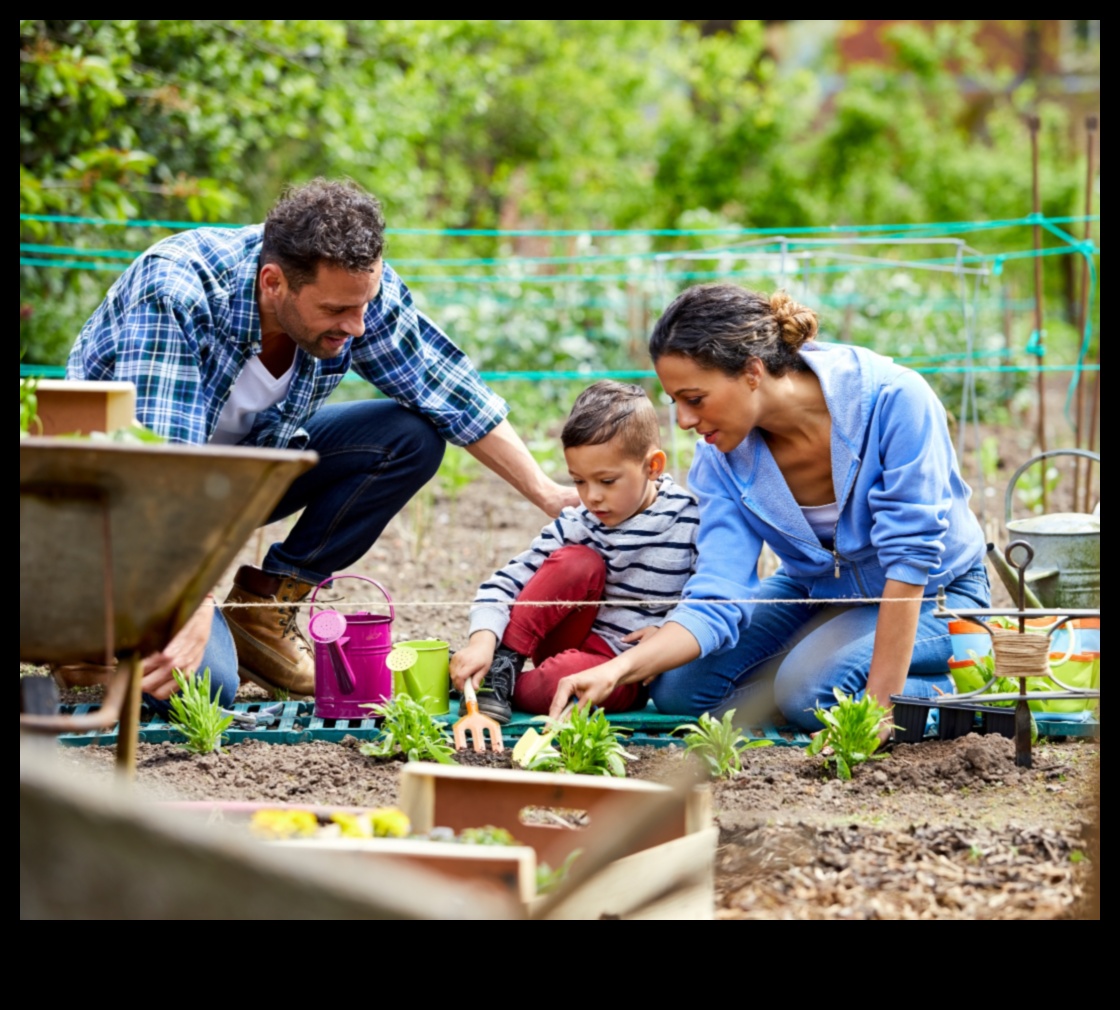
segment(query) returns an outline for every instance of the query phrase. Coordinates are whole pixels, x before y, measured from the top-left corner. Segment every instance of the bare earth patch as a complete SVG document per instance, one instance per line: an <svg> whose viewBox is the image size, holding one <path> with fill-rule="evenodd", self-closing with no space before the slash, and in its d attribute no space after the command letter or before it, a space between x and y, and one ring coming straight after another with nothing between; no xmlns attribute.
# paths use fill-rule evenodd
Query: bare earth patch
<svg viewBox="0 0 1120 1010"><path fill-rule="evenodd" d="M719 918L1055 918L1076 914L1090 875L1090 840L1082 825L1091 822L1098 794L1099 743L1042 744L1030 772L1015 768L1013 744L1000 738L972 736L957 741L897 747L885 760L859 768L851 784L829 780L818 761L795 749L775 748L747 751L741 776L713 787L713 804L722 839L716 868ZM379 806L395 802L400 764L364 758L353 743L286 746L245 742L221 756L191 757L174 745L141 745L137 794L156 801L209 799L348 806ZM399 602L470 601L479 581L526 546L545 519L496 480L486 477L467 487L455 503L436 497L427 510L409 507L354 570L384 583ZM465 643L467 607L401 607L394 626L395 639L442 637L456 647ZM630 774L658 782L680 772L681 750L638 749ZM60 758L66 767L107 776L113 764L110 749L61 750ZM283 531L283 524L264 531L246 546L237 563L254 563ZM337 594L370 601L371 586L339 582ZM508 767L508 756L467 756L466 762ZM217 589L220 600L232 580L233 568ZM84 691L67 700L88 701L97 693ZM260 698L256 689L244 689L245 698Z"/></svg>

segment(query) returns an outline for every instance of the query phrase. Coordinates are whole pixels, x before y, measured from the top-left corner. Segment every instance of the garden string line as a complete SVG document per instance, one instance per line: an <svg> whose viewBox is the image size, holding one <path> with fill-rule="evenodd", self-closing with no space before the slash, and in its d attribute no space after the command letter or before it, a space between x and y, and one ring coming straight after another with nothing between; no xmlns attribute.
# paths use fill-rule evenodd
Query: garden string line
<svg viewBox="0 0 1120 1010"><path fill-rule="evenodd" d="M652 283L663 304L672 296L671 281L688 282L774 275L773 265L759 269L668 270L671 261L695 262L713 260L725 265L767 254L780 256L778 274L783 288L792 279L809 285L813 277L858 271L902 269L951 273L958 277L958 298L968 345L965 353L949 360L973 359L984 352L975 352L980 277L1000 277L1007 262L1079 254L1088 261L1092 302L1098 293L1097 243L1077 239L1067 227L1100 222L1100 215L1059 217L1031 214L1019 219L895 225L860 225L839 227L674 229L387 229L392 234L418 236L582 238L717 238L739 240L710 248L661 251L641 250L546 256L407 258L395 262L408 266L504 268L505 273L457 275L437 274L410 277L411 283L493 288L505 285L536 285ZM915 367L923 375L963 375L959 456L964 456L965 425L971 422L979 432L978 373L1015 374L1063 371L1072 373L1064 413L1072 424L1072 402L1083 372L1100 370L1086 365L1092 337L1092 320L1086 318L1076 365L1043 366L1045 333L1033 333L1026 353L1037 357L1034 365ZM143 251L89 248L28 242L20 244L20 267L121 272ZM108 229L162 229L181 231L209 227L235 228L239 224L21 213L21 223L85 226ZM1027 227L1040 227L1061 246L985 254L969 246L960 236ZM482 373L485 381L532 381L653 378L652 371ZM909 260L858 255L827 246L890 246L950 245L954 254ZM593 265L607 263L650 264L655 272L539 274L525 271L535 265ZM32 365L25 374L58 375ZM965 282L967 274L975 281L970 302ZM818 259L837 261L820 265Z"/></svg>
<svg viewBox="0 0 1120 1010"><path fill-rule="evenodd" d="M571 601L558 600L501 602L501 606L538 608L558 606L574 608L581 607L656 608L702 606L744 606L818 605L837 606L913 603L910 599L859 597L840 597L836 598L780 599L708 599L692 598L686 599ZM399 601L394 599L391 604L382 599L365 601L327 601L283 603L283 607L303 610L326 609L384 608L391 606L395 609L454 609L476 606L475 601ZM217 610L244 610L274 608L279 605L274 601L260 603L214 603ZM924 597L922 602L936 602L936 598Z"/></svg>
<svg viewBox="0 0 1120 1010"><path fill-rule="evenodd" d="M928 237L961 232L977 232L1038 225L1045 227L1066 224L1099 223L1101 215L1053 217L1031 214L1022 218L979 222L958 222L782 228L755 228L731 227L708 229L508 229L434 228L388 228L386 233L399 235L449 237L624 237L633 236L656 237L739 236L776 237L782 236L875 234L896 236L917 235ZM208 227L231 228L245 227L240 223L155 220L151 219L114 219L84 216L20 213L20 223L41 223L83 225L95 227L183 230L191 230ZM1063 236L1069 241L1078 242L1073 236Z"/></svg>

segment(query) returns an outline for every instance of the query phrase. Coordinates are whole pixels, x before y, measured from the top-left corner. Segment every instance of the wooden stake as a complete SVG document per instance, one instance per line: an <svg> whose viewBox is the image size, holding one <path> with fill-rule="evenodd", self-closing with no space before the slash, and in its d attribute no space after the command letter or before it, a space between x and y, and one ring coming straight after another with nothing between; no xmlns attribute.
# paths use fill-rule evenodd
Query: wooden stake
<svg viewBox="0 0 1120 1010"><path fill-rule="evenodd" d="M1035 278L1035 330L1037 335L1039 352L1038 357L1039 370L1037 381L1038 407L1038 424L1037 439L1040 453L1047 452L1045 389L1045 374L1041 369L1045 356L1045 347L1043 343L1044 317L1043 265L1041 255L1043 239L1041 225L1036 223L1033 229L1035 256L1034 268ZM1032 162L1032 205L1035 216L1041 214L1040 145L1040 117L1033 116L1028 119L1031 136ZM1042 504L1045 512L1047 505L1047 491L1043 477L1042 488Z"/></svg>
<svg viewBox="0 0 1120 1010"><path fill-rule="evenodd" d="M141 684L143 676L143 657L137 652L132 655L128 661L130 665L128 695L123 706L118 727L117 758L117 770L129 779L135 779L137 765L138 737L142 697Z"/></svg>
<svg viewBox="0 0 1120 1010"><path fill-rule="evenodd" d="M1084 239L1087 245L1093 238L1091 217L1093 213L1096 172L1097 138L1098 121L1095 116L1086 119L1087 141L1087 164ZM1074 460L1074 511L1089 512L1092 480L1091 462L1085 461L1084 506L1082 508L1082 461ZM1080 337L1083 341L1090 319L1091 274L1089 257L1082 255L1081 296L1079 318ZM1085 418L1085 387L1083 373L1077 375L1075 418L1075 446L1080 449L1083 445Z"/></svg>

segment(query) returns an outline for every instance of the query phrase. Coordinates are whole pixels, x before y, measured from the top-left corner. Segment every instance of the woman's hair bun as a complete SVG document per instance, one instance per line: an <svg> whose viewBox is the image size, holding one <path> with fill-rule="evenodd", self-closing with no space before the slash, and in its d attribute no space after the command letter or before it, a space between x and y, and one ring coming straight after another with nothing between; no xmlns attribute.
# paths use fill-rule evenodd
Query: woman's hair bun
<svg viewBox="0 0 1120 1010"><path fill-rule="evenodd" d="M807 341L815 338L818 331L818 318L815 312L799 304L784 291L778 291L771 296L770 303L771 314L779 325L783 341L795 349Z"/></svg>

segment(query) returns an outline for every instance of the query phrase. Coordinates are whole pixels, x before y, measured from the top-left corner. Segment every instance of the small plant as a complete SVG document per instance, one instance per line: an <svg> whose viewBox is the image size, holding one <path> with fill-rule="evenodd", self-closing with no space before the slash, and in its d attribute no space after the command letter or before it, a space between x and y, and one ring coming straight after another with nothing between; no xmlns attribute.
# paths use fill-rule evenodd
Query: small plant
<svg viewBox="0 0 1120 1010"><path fill-rule="evenodd" d="M582 849L577 849L570 853L561 866L554 870L546 863L538 864L536 874L537 895L546 895L552 893L559 888L567 878L572 866L582 853Z"/></svg>
<svg viewBox="0 0 1120 1010"><path fill-rule="evenodd" d="M621 746L618 736L601 709L592 711L575 708L567 720L536 739L536 745L519 755L515 749L515 760L529 771L560 771L577 774L626 777L625 762L636 759Z"/></svg>
<svg viewBox="0 0 1120 1010"><path fill-rule="evenodd" d="M380 704L367 706L382 722L380 740L362 745L360 749L364 755L379 758L393 757L399 753L405 755L410 762L428 760L447 765L456 764L450 735L444 726L435 721L419 702L402 693L390 701Z"/></svg>
<svg viewBox="0 0 1120 1010"><path fill-rule="evenodd" d="M825 728L814 737L808 751L810 756L819 756L828 748L832 752L826 756L826 764L833 764L838 777L845 781L851 780L853 767L878 758L876 754L881 744L879 732L884 725L891 726L886 721L889 712L868 695L858 701L834 688L837 705L830 709L817 709L815 715Z"/></svg>
<svg viewBox="0 0 1120 1010"><path fill-rule="evenodd" d="M706 713L700 716L696 723L678 727L673 733L686 732L683 742L687 753L701 760L712 778L720 780L728 779L742 771L741 755L746 750L772 746L774 742L767 740L749 740L745 738L742 729L732 726L735 710L730 710L719 721Z"/></svg>
<svg viewBox="0 0 1120 1010"><path fill-rule="evenodd" d="M180 691L170 698L170 722L186 739L182 746L191 753L202 755L220 753L224 734L233 721L233 717L224 713L219 702L211 697L211 673L208 667L200 676L188 676L177 670L172 672Z"/></svg>
<svg viewBox="0 0 1120 1010"><path fill-rule="evenodd" d="M986 485L990 486L995 484L998 479L1001 460L999 441L995 436L988 436L982 440L978 452L978 463L982 477Z"/></svg>
<svg viewBox="0 0 1120 1010"><path fill-rule="evenodd" d="M1029 469L1021 476L1016 490L1016 494L1021 503L1032 513L1038 515L1043 513L1045 500L1058 488L1061 476L1060 471L1054 466L1043 463Z"/></svg>
<svg viewBox="0 0 1120 1010"><path fill-rule="evenodd" d="M521 845L508 830L489 825L483 827L463 829L458 836L457 840L460 844L482 846L509 847Z"/></svg>
<svg viewBox="0 0 1120 1010"><path fill-rule="evenodd" d="M452 451L445 454L437 473L437 478L441 491L453 504L457 501L461 492L471 485L479 476L479 466L472 456L462 451Z"/></svg>
<svg viewBox="0 0 1120 1010"><path fill-rule="evenodd" d="M38 380L34 378L20 379L20 439L30 434L32 427L38 425L38 407L37 392Z"/></svg>

